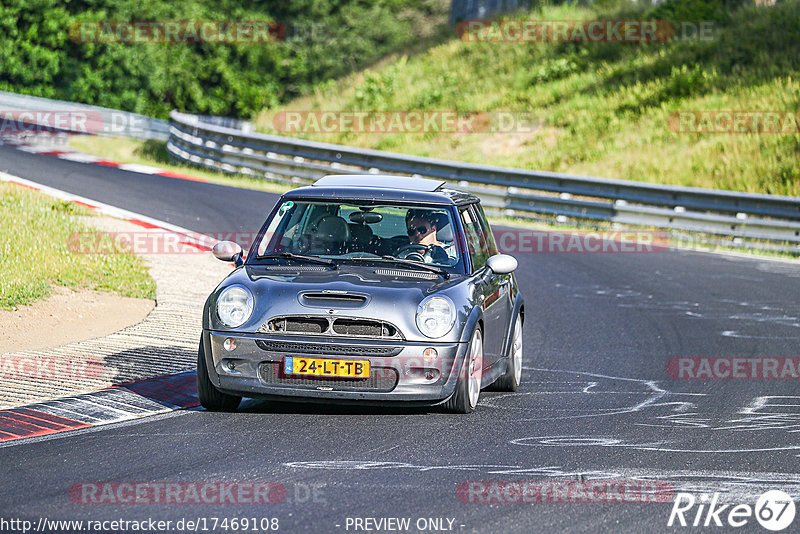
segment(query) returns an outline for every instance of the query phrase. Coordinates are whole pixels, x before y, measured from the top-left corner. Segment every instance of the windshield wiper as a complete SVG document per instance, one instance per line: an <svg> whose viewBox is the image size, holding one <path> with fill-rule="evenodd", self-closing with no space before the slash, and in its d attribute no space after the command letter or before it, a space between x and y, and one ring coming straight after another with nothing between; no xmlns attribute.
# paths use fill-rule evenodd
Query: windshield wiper
<svg viewBox="0 0 800 534"><path fill-rule="evenodd" d="M260 256L257 259L272 259L277 258L316 263L333 267L335 270L338 266L335 261L328 259L303 255L287 252L281 252L283 253L268 254Z"/></svg>
<svg viewBox="0 0 800 534"><path fill-rule="evenodd" d="M450 273L444 269L417 261L413 260L399 258L389 255L385 255L380 257L362 257L346 258L351 261L362 261L385 262L391 262L403 265L406 265L430 271L440 275L445 279L449 279Z"/></svg>

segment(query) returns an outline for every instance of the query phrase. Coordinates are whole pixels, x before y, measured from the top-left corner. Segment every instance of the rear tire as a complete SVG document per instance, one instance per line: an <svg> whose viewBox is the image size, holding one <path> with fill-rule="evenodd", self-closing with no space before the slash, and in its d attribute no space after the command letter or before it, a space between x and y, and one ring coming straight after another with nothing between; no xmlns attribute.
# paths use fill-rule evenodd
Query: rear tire
<svg viewBox="0 0 800 534"><path fill-rule="evenodd" d="M197 372L197 384L198 396L201 404L206 410L226 412L236 410L240 403L242 398L237 396L229 395L221 392L211 383L208 372L204 350L204 344L201 339L198 351Z"/></svg>
<svg viewBox="0 0 800 534"><path fill-rule="evenodd" d="M483 352L482 333L479 327L476 327L474 332L460 371L455 392L443 405L448 412L462 414L472 413L478 401L481 385L483 358Z"/></svg>
<svg viewBox="0 0 800 534"><path fill-rule="evenodd" d="M523 354L522 331L523 323L521 314L518 313L515 323L514 331L512 334L512 345L509 353L507 369L506 373L499 378L491 387L492 391L511 392L516 392L521 381L522 363Z"/></svg>

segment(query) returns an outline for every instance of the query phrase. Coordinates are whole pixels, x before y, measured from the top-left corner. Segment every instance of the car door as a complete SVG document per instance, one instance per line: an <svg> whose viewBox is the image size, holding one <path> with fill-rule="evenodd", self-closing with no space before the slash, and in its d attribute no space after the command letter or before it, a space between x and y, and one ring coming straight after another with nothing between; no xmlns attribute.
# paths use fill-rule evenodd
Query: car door
<svg viewBox="0 0 800 534"><path fill-rule="evenodd" d="M479 213L474 204L461 209L461 214L476 286L483 311L484 328L483 332L484 346L484 368L488 368L498 360L502 346L505 327L502 323L504 315L502 308L503 304L499 298L501 278L490 272L486 272L485 265L490 253L489 245L485 234L482 230Z"/></svg>
<svg viewBox="0 0 800 534"><path fill-rule="evenodd" d="M506 332L510 325L512 318L513 306L511 290L512 286L512 273L502 275L497 275L499 282L499 294L497 298L501 304L500 311L502 315L501 319L502 331ZM475 204L474 206L477 212L478 220L481 226L481 231L486 238L489 257L498 254L498 250L495 239L487 220L484 210L480 204ZM501 352L505 336L501 343Z"/></svg>

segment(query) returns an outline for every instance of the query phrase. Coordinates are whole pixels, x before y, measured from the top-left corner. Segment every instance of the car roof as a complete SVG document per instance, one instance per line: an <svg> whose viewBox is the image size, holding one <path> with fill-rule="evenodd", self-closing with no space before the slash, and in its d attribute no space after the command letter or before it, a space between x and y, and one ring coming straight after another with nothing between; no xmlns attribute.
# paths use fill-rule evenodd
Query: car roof
<svg viewBox="0 0 800 534"><path fill-rule="evenodd" d="M327 175L315 182L312 186L304 187L286 192L284 198L330 198L351 200L399 201L417 203L458 205L478 202L479 198L470 193L445 188L446 181L434 180L417 177L366 174L368 175Z"/></svg>
<svg viewBox="0 0 800 534"><path fill-rule="evenodd" d="M313 187L368 187L398 189L432 192L441 188L446 182L443 180L434 180L414 176L410 177L404 176L378 175L327 175L313 183Z"/></svg>

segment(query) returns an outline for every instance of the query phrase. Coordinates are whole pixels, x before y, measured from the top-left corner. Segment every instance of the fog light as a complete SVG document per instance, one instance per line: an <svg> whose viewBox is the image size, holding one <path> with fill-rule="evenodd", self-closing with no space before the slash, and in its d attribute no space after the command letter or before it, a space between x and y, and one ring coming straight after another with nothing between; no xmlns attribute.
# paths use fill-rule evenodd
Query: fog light
<svg viewBox="0 0 800 534"><path fill-rule="evenodd" d="M434 360L437 356L438 354L435 348L426 348L423 353L423 356L426 361L430 361Z"/></svg>
<svg viewBox="0 0 800 534"><path fill-rule="evenodd" d="M235 340L232 338L228 338L224 340L223 346L226 351L230 352L236 349L237 345Z"/></svg>
<svg viewBox="0 0 800 534"><path fill-rule="evenodd" d="M231 360L230 360L227 362L227 366L228 370L233 371L234 371L236 367L235 363Z"/></svg>
<svg viewBox="0 0 800 534"><path fill-rule="evenodd" d="M431 380L435 378L435 373L432 371L427 371L426 374L426 378L427 380Z"/></svg>

